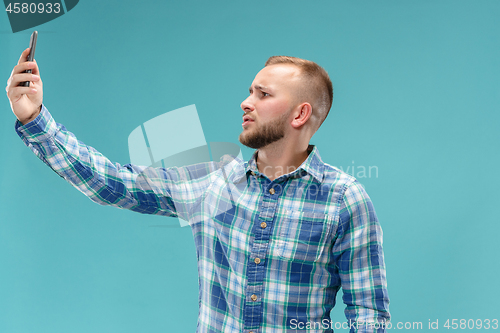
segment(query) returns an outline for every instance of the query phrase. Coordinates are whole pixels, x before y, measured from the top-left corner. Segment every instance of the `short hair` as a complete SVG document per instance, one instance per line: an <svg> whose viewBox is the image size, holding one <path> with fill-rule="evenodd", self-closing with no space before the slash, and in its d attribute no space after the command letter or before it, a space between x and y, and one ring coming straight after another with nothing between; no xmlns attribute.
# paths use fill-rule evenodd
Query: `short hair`
<svg viewBox="0 0 500 333"><path fill-rule="evenodd" d="M300 73L306 78L305 84L308 88L304 90L306 93L308 99L310 98L313 113L318 119L320 123L316 126L319 128L327 116L331 108L333 99L333 87L329 76L326 70L314 62L296 57L284 56L272 56L266 61L265 66L281 64L287 64L294 65L300 69Z"/></svg>

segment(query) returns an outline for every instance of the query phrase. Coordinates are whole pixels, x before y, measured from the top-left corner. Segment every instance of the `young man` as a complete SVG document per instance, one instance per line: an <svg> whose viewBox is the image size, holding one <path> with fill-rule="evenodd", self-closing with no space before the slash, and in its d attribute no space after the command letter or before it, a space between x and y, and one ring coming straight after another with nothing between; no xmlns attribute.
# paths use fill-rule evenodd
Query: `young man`
<svg viewBox="0 0 500 333"><path fill-rule="evenodd" d="M384 326L389 317L385 270L382 246L382 232L370 199L360 184L352 177L321 161L317 148L309 145L309 141L326 117L332 104L333 90L327 72L313 62L291 57L271 57L250 86L250 96L240 105L244 113L240 142L257 150L249 162L228 158L221 161L169 169L113 164L98 152L79 141L61 125L56 123L42 103L42 83L36 63L24 62L29 50L25 50L13 71L6 90L16 117L16 131L28 147L56 172L97 203L115 206L143 213L180 217L188 221L192 229L197 249L200 288L198 332L277 332L301 329L319 332L333 332L334 322L328 319L338 291L342 286L348 323L342 326L358 332L385 331ZM30 87L17 86L21 81L31 81ZM33 74L22 73L27 69L33 69Z"/></svg>

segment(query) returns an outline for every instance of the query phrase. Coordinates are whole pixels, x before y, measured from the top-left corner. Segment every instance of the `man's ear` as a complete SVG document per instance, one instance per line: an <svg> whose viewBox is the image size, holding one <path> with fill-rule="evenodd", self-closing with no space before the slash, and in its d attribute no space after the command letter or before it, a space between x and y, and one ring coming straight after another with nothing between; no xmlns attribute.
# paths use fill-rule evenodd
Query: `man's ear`
<svg viewBox="0 0 500 333"><path fill-rule="evenodd" d="M310 118L312 115L312 107L309 103L305 102L297 106L297 107L294 114L294 118L291 124L293 128L297 129L304 125Z"/></svg>

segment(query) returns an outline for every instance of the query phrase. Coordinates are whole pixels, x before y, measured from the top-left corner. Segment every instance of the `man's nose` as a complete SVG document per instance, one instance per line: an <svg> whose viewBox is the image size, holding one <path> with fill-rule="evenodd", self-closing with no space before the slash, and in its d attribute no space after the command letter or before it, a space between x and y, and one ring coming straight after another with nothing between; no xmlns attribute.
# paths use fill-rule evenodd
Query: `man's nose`
<svg viewBox="0 0 500 333"><path fill-rule="evenodd" d="M254 106L251 100L251 96L249 96L242 102L240 106L242 110L246 112L250 112L254 110Z"/></svg>

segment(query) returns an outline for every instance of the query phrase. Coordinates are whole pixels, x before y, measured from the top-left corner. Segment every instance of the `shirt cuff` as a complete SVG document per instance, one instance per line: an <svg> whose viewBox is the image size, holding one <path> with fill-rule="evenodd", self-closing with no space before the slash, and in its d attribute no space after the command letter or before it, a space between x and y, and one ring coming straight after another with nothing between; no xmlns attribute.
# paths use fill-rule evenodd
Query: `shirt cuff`
<svg viewBox="0 0 500 333"><path fill-rule="evenodd" d="M57 126L54 120L49 112L46 107L42 104L41 110L39 114L35 119L28 123L24 125L18 120L16 120L15 129L18 135L29 142L34 142L38 143L50 136L53 136L57 130Z"/></svg>

